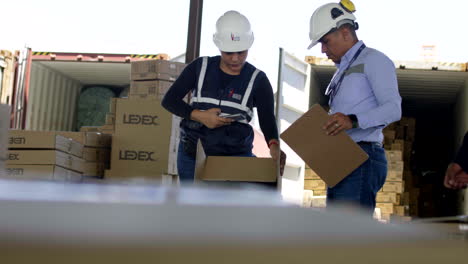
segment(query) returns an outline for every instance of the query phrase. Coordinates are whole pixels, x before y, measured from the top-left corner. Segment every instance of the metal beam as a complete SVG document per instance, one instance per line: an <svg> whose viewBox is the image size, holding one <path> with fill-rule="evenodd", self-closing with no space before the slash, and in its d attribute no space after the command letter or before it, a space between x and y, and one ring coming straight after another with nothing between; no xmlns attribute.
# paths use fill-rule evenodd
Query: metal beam
<svg viewBox="0 0 468 264"><path fill-rule="evenodd" d="M186 57L185 62L188 63L192 62L195 59L199 57L200 49L200 42L201 28L202 18L203 0L190 0L190 6L188 26L188 32L186 52Z"/></svg>

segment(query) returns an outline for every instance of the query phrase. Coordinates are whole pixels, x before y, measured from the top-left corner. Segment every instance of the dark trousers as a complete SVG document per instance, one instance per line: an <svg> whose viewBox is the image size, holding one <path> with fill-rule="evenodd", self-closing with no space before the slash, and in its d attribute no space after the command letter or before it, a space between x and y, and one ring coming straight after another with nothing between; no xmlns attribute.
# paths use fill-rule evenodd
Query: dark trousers
<svg viewBox="0 0 468 264"><path fill-rule="evenodd" d="M327 207L352 204L361 207L368 213L373 214L376 204L376 194L382 187L385 181L387 173L387 162L384 150L379 144L376 143L372 144L360 144L361 148L368 154L369 159L334 187L327 190Z"/></svg>

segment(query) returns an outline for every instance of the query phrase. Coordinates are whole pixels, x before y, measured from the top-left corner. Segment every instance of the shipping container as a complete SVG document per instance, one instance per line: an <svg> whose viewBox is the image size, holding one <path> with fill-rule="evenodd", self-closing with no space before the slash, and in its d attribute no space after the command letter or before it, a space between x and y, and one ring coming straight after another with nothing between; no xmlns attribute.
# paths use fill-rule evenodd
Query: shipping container
<svg viewBox="0 0 468 264"><path fill-rule="evenodd" d="M468 194L466 190L458 192L446 189L443 185L443 180L447 166L453 158L468 128L468 75L466 63L447 63L428 61L411 62L401 61L394 61L396 69L400 94L402 98L402 113L404 117L414 118L416 125L411 164L412 180L418 182L419 202L419 211L417 217L434 217L468 213ZM332 61L326 59L314 57L306 57L306 61L311 65L310 100L310 105L317 103L328 106L328 98L324 95L326 88L336 69Z"/></svg>
<svg viewBox="0 0 468 264"><path fill-rule="evenodd" d="M15 60L15 54L9 51L5 50L0 50L0 102L6 104L10 104L12 99L12 91L13 87L16 61Z"/></svg>
<svg viewBox="0 0 468 264"><path fill-rule="evenodd" d="M144 55L136 54L109 54L87 53L38 52L27 49L14 55L14 82L9 78L10 83L2 86L1 102L12 105L12 127L17 129L40 130L57 130L70 131L77 130L83 123L79 121L83 109L79 102L87 103L86 107L91 108L95 106L94 115L92 110L82 115L85 120L91 122L105 122L105 116L100 113L100 105L109 97L118 97L126 93L130 84L130 62L139 60L158 59L168 59L167 54ZM1 59L0 68L4 71L5 59ZM89 120L93 117L99 116L100 120Z"/></svg>

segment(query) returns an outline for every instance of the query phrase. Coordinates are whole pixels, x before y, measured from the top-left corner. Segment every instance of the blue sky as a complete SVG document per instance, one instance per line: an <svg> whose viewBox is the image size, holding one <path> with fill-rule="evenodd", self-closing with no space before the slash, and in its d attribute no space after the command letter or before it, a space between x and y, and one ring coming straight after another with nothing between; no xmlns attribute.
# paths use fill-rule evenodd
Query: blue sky
<svg viewBox="0 0 468 264"><path fill-rule="evenodd" d="M151 54L166 53L173 57L185 52L189 7L189 0L149 0L115 1L93 0L67 1L45 0L40 1L26 0L1 0L3 28L0 37L0 49L20 49L26 45L36 51ZM464 29L468 2L457 0L434 1L412 0L375 1L369 0L354 0L357 10L355 14L360 25L357 36L369 46L381 50L394 60L420 60L421 46L425 44L437 45L437 60L447 62L468 62L467 37ZM308 42L308 25L311 14L319 6L330 1L314 0L265 1L255 0L204 0L204 8L201 47L201 55L215 55L219 53L212 41L216 19L226 11L231 9L238 10L249 18L255 34L255 42L249 53L249 61L266 72L275 84L279 46L302 59L307 55L321 56L319 45L310 50L306 49Z"/></svg>

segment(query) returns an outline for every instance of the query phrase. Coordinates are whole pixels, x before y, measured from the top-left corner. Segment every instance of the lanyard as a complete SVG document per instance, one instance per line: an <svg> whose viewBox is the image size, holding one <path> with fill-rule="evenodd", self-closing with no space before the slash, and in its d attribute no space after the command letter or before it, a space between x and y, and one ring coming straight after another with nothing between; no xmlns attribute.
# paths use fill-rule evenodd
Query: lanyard
<svg viewBox="0 0 468 264"><path fill-rule="evenodd" d="M330 96L330 106L333 99L334 97L337 93L345 76L346 71L347 71L357 58L360 55L361 51L367 46L364 44L362 44L350 61L347 66L345 70L344 70L336 84L333 81L334 77L332 80L326 90L325 94Z"/></svg>

